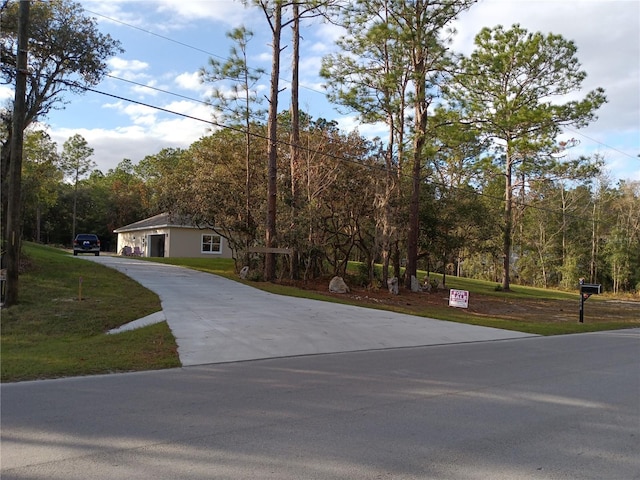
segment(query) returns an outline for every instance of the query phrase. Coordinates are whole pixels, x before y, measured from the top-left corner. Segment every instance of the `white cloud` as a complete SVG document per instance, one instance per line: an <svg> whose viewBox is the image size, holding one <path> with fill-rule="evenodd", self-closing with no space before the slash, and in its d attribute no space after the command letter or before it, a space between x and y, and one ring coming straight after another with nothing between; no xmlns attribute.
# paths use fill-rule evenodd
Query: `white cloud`
<svg viewBox="0 0 640 480"><path fill-rule="evenodd" d="M186 115L205 120L208 120L210 117L211 109L206 105L185 100L180 101L175 101L168 104L163 108L165 108L170 111Z"/></svg>
<svg viewBox="0 0 640 480"><path fill-rule="evenodd" d="M268 51L265 51L255 56L255 59L260 62L271 62L272 60L272 52Z"/></svg>
<svg viewBox="0 0 640 480"><path fill-rule="evenodd" d="M132 103L128 103L121 101L118 102L104 105L104 108L112 109L117 111L122 114L127 115L132 121L136 122L137 119L141 117L145 117L155 113L157 111L150 107Z"/></svg>
<svg viewBox="0 0 640 480"><path fill-rule="evenodd" d="M185 118L171 117L156 120L150 123L137 122L137 124L124 126L113 129L72 129L60 128L50 132L52 139L60 145L70 137L76 134L82 135L94 151L93 159L98 164L97 168L104 173L114 168L125 158L131 159L135 164L148 155L154 154L164 148L187 148L194 142L206 134L208 124Z"/></svg>
<svg viewBox="0 0 640 480"><path fill-rule="evenodd" d="M299 68L302 75L309 78L317 78L321 68L322 56L314 56L308 55L304 58L301 58Z"/></svg>
<svg viewBox="0 0 640 480"><path fill-rule="evenodd" d="M324 41L317 41L308 47L309 51L315 54L319 54L323 55L332 51L331 45L332 44Z"/></svg>
<svg viewBox="0 0 640 480"><path fill-rule="evenodd" d="M214 2L208 1L161 0L156 3L159 5L158 11L165 12L187 19L208 19L223 22L232 25L237 25L243 23L248 13L247 9L243 6L242 2L230 1L218 1Z"/></svg>
<svg viewBox="0 0 640 480"><path fill-rule="evenodd" d="M186 118L174 118L166 121L159 122L154 126L153 131L154 137L170 143L176 145L187 148L194 142L200 138L206 133L207 129L213 126L198 121Z"/></svg>
<svg viewBox="0 0 640 480"><path fill-rule="evenodd" d="M110 23L119 23L112 20L115 20L132 25L139 26L144 23L144 16L140 15L136 12L121 8L121 6L126 6L129 0L113 0L106 2L103 0L81 0L83 7L89 16L96 16L99 22Z"/></svg>
<svg viewBox="0 0 640 480"><path fill-rule="evenodd" d="M148 78L147 72L149 68L149 63L137 60L128 60L118 57L109 59L108 64L111 70L110 74L116 77L122 78L126 80L139 80Z"/></svg>
<svg viewBox="0 0 640 480"><path fill-rule="evenodd" d="M301 82L301 87L307 90L310 90L321 95L325 95L325 86L324 88L325 83L321 81L311 82L310 82L305 81ZM314 80L317 80L317 76L316 79Z"/></svg>
<svg viewBox="0 0 640 480"><path fill-rule="evenodd" d="M207 90L207 86L201 82L199 72L185 72L175 77L174 83L181 88L191 91L198 92L202 92Z"/></svg>
<svg viewBox="0 0 640 480"><path fill-rule="evenodd" d="M388 129L384 123L366 124L359 123L359 121L356 115L347 115L335 119L337 122L340 129L346 132L351 132L357 130L364 138L372 139L377 137L386 138Z"/></svg>
<svg viewBox="0 0 640 480"><path fill-rule="evenodd" d="M140 98L149 96L151 97L155 97L161 94L160 90L164 90L163 89L156 80L149 80L143 84L137 85L133 85L130 91Z"/></svg>
<svg viewBox="0 0 640 480"><path fill-rule="evenodd" d="M230 25L238 25L243 23L250 14L248 9L243 6L242 2L234 1L218 1L150 0L139 2L128 0L111 0L107 2L103 0L80 0L86 11L97 13L100 22L113 23L118 24L122 22L141 28L146 28L156 31L168 31L183 28L189 25L190 21L205 19L223 22ZM158 21L157 15L169 17L171 21ZM132 4L140 3L141 9L132 8Z"/></svg>
<svg viewBox="0 0 640 480"><path fill-rule="evenodd" d="M110 103L106 103L102 105L103 108L116 110L117 111L121 111L124 107L124 102L122 101L117 101L119 102Z"/></svg>
<svg viewBox="0 0 640 480"><path fill-rule="evenodd" d="M343 27L327 22L323 22L312 26L315 27L311 30L312 38L316 39L312 45L308 48L315 53L321 54L325 54L335 49L335 43L341 36L347 33Z"/></svg>

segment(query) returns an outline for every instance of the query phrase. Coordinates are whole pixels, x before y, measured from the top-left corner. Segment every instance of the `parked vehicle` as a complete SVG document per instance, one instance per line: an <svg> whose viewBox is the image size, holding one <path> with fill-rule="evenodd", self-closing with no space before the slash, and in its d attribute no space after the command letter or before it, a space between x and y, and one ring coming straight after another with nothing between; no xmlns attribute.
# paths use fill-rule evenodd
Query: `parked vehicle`
<svg viewBox="0 0 640 480"><path fill-rule="evenodd" d="M96 256L99 256L100 252L100 241L97 235L93 234L78 234L75 238L73 244L73 253L75 257L80 253L92 253Z"/></svg>

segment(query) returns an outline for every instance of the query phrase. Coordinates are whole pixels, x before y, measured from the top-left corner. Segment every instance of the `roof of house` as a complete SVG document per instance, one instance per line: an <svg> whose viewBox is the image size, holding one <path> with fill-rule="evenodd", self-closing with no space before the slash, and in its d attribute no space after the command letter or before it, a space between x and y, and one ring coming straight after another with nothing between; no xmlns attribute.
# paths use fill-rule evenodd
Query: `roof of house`
<svg viewBox="0 0 640 480"><path fill-rule="evenodd" d="M181 228L199 228L191 222L187 217L168 213L165 212L146 219L115 229L113 233L121 233L133 231L144 230L155 228L180 227Z"/></svg>

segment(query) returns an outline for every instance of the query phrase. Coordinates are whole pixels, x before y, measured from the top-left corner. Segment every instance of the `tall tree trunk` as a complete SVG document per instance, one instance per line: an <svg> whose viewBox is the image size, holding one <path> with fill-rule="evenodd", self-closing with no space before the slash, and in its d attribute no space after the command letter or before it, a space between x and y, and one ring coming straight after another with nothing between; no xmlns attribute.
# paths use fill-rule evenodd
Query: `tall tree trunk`
<svg viewBox="0 0 640 480"><path fill-rule="evenodd" d="M421 178L420 179L421 169L421 155L414 153L413 167L412 172L412 188L410 202L409 221L407 247L407 263L405 273L405 287L411 289L411 277L417 277L418 237L419 239L419 202ZM416 148L420 142L416 141Z"/></svg>
<svg viewBox="0 0 640 480"><path fill-rule="evenodd" d="M246 233L245 246L246 258L242 261L249 266L249 256L248 249L255 238L254 224L252 216L251 207L251 130L250 110L251 102L249 91L249 74L246 68L244 70L244 80L246 93L245 100L245 163L246 174L245 181L245 201ZM246 53L244 53L245 57L245 67L246 65Z"/></svg>
<svg viewBox="0 0 640 480"><path fill-rule="evenodd" d="M593 211L592 216L592 234L591 243L592 241L591 250L590 273L590 283L595 283L597 279L597 249L598 245L597 238L597 227L598 223L596 219L597 207L597 199L594 199Z"/></svg>
<svg viewBox="0 0 640 480"><path fill-rule="evenodd" d="M38 243L42 243L41 236L41 206L39 202L38 203L36 207L36 240Z"/></svg>
<svg viewBox="0 0 640 480"><path fill-rule="evenodd" d="M512 216L513 193L512 190L512 160L509 144L506 155L505 186L505 202L503 234L503 271L502 288L505 292L510 290L510 262L511 258L512 232L512 225L513 221Z"/></svg>
<svg viewBox="0 0 640 480"><path fill-rule="evenodd" d="M393 158L394 134L394 125L393 116L388 117L389 133L389 143L385 151L385 165L386 169L385 176L384 192L382 196L380 208L382 209L382 257L383 261L382 274L382 286L386 288L389 277L389 269L391 249L391 237L394 230L392 226L393 218L392 206L391 202L394 191Z"/></svg>
<svg viewBox="0 0 640 480"><path fill-rule="evenodd" d="M442 259L443 267L442 283L442 287L445 287L446 283L447 265L447 257L446 253L443 253Z"/></svg>
<svg viewBox="0 0 640 480"><path fill-rule="evenodd" d="M396 183L397 183L396 193L395 218L397 219L401 206L405 203L403 199L404 192L402 188L404 171L405 159L404 139L405 127L404 116L400 115L398 119L397 135L397 139L396 143L398 151ZM393 246L391 256L394 272L394 276L400 280L401 276L400 244L399 237L400 235L399 228L395 228L393 234ZM404 112L406 105L404 98L402 98L400 111ZM394 226L398 227L397 220Z"/></svg>
<svg viewBox="0 0 640 480"><path fill-rule="evenodd" d="M412 188L410 202L407 248L407 264L405 274L405 288L411 288L411 278L417 276L418 243L419 235L419 201L420 197L423 151L426 140L427 112L426 90L426 67L421 48L418 48L413 61L416 78L415 87L415 124L413 149Z"/></svg>
<svg viewBox="0 0 640 480"><path fill-rule="evenodd" d="M73 244L76 234L77 211L78 184L78 176L76 175L75 183L74 188L73 207L72 218L72 230L71 243Z"/></svg>
<svg viewBox="0 0 640 480"><path fill-rule="evenodd" d="M401 268L400 249L399 240L396 238L393 249L392 261L394 269L394 276L400 280L401 276Z"/></svg>
<svg viewBox="0 0 640 480"><path fill-rule="evenodd" d="M291 92L291 115L290 154L291 198L292 231L293 237L292 251L290 257L290 274L292 279L298 279L298 257L299 253L298 236L298 213L300 207L299 180L299 163L300 151L299 147L300 137L299 112L299 102L298 98L299 86L299 56L300 30L299 7L298 3L293 3L293 24L292 28L293 44Z"/></svg>
<svg viewBox="0 0 640 480"><path fill-rule="evenodd" d="M12 118L4 119L3 117L3 122L6 126L6 137L0 146L0 188L1 210L0 219L2 219L1 224L1 228L2 250L4 250L7 238L6 230L7 226L8 210L9 172L11 161L11 152L13 143L12 126ZM2 268L5 268L4 257L2 263Z"/></svg>
<svg viewBox="0 0 640 480"><path fill-rule="evenodd" d="M383 287L387 287L389 276L389 269L391 249L391 238L393 230L392 226L393 218L391 203L393 192L394 179L392 169L392 150L393 142L388 147L386 154L386 169L383 204L382 249L383 264L382 275L382 283ZM394 137L391 133L390 138Z"/></svg>
<svg viewBox="0 0 640 480"><path fill-rule="evenodd" d="M14 305L18 302L20 253L21 245L21 221L20 214L22 157L23 152L24 129L26 113L26 96L28 33L30 0L20 0L17 53L17 70L13 114L11 156L9 166L9 175L6 236L7 234L6 255L7 259L6 290L4 305L9 306Z"/></svg>
<svg viewBox="0 0 640 480"><path fill-rule="evenodd" d="M566 193L564 188L564 184L561 184L561 188L562 218L562 231L561 246L562 250L561 254L562 258L562 266L565 267L567 259L567 221L566 217L567 205Z"/></svg>
<svg viewBox="0 0 640 480"><path fill-rule="evenodd" d="M282 22L282 6L280 2L275 2L272 25L272 63L270 99L268 118L268 158L267 175L268 179L267 188L267 211L265 244L268 249L274 247L276 242L276 218L277 196L277 117L279 86L280 46ZM265 280L271 281L275 279L275 254L269 251L265 256Z"/></svg>

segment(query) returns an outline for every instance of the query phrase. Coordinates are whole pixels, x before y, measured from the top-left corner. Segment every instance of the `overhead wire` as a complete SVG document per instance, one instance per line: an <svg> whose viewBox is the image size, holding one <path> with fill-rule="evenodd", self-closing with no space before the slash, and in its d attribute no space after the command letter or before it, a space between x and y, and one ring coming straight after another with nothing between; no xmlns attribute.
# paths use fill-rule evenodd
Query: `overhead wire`
<svg viewBox="0 0 640 480"><path fill-rule="evenodd" d="M207 106L211 106L211 104L205 100L195 98L191 97L181 94L173 92L149 85L134 81L135 80L126 79L109 74L106 74L106 77L116 80L134 85L161 93L173 96L197 103ZM106 92L102 92L93 90L89 90L95 93L100 93L108 95ZM130 102L135 102L134 100L126 98L121 98L124 100ZM75 87L80 88L85 88L82 85L74 84ZM155 108L157 107L151 106L149 108ZM255 116L254 118L260 118Z"/></svg>
<svg viewBox="0 0 640 480"><path fill-rule="evenodd" d="M73 82L67 81L65 83L70 86L131 103L185 118L212 125L221 129L231 130L244 135L248 134L253 137L268 141L270 137L255 132L247 131L242 128L223 124L213 120L207 120L191 115L179 112L162 107L103 91ZM364 166L361 162L332 154L328 152L312 149L303 145L297 145L301 150L327 157L338 161L342 161ZM179 94L177 94L153 87L153 90L164 93L207 105L209 104L201 100L195 99ZM293 144L284 140L278 139L277 144L291 147ZM142 86L145 85L111 76L109 77Z"/></svg>
<svg viewBox="0 0 640 480"><path fill-rule="evenodd" d="M222 56L192 45L171 38L137 26L125 22L90 10L84 10L88 13L101 17L105 19L142 32L162 39L167 41L208 55L227 62L230 58ZM300 88L325 96L325 92L311 88L301 83ZM284 78L279 78L279 80L290 84L291 80ZM248 67L249 70L257 72L259 69Z"/></svg>
<svg viewBox="0 0 640 480"><path fill-rule="evenodd" d="M632 155L619 149L606 144L577 130L572 129L566 126L563 126L563 129L567 130L567 131L572 133L583 137L601 146L633 159L636 158Z"/></svg>
<svg viewBox="0 0 640 480"><path fill-rule="evenodd" d="M139 31L149 35L155 36L164 40L217 58L225 61L229 60L228 58L214 53L196 46L183 42L179 41L167 36L159 34L150 30L142 28L112 17L90 10L84 10L88 13ZM564 129L589 140L600 146L630 158L635 158L633 155L616 148L576 130L570 128L565 126ZM326 95L326 93L301 84L300 88L322 95ZM142 84L137 84L145 88L154 89L154 87ZM278 79L287 83L291 83L289 79L283 78ZM165 93L177 96L181 95L165 91ZM257 70L249 67L249 70ZM192 98L191 100L201 102ZM119 79L125 81L129 80ZM188 97L183 98L188 99Z"/></svg>

